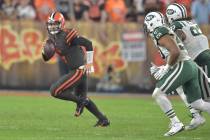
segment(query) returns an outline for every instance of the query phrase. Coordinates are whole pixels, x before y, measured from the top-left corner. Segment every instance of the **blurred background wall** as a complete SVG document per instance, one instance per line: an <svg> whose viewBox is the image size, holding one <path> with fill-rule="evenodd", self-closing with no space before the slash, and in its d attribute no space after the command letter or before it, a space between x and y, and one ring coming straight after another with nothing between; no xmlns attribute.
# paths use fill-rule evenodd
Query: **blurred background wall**
<svg viewBox="0 0 210 140"><path fill-rule="evenodd" d="M146 42L142 28L138 25L133 23L123 24L116 24L108 23L100 24L96 23L92 24L90 23L78 22L75 26L80 34L92 40L95 52L94 57L95 74L90 75L90 82L89 82L91 89L103 90L103 86L108 86L106 82L110 78L114 78L109 82L114 82L111 84L117 84L111 88L121 89L127 87L135 86L135 88L151 88L151 82L149 74L147 70L147 61ZM52 82L59 78L60 74L59 73L58 60L56 56L46 64L42 59L41 54L42 43L46 36L45 24L28 20L20 20L18 21L3 21L0 27L1 35L1 50L0 59L1 57L0 66L1 66L0 73L1 78L0 81L1 88L10 88L39 89L48 88ZM67 26L74 26L69 22L67 22Z"/></svg>
<svg viewBox="0 0 210 140"><path fill-rule="evenodd" d="M210 2L203 0L181 0L183 1L166 0L80 0L0 0L0 89L49 89L50 85L57 80L60 76L66 72L65 68L56 56L48 63L43 62L41 56L41 52L43 40L47 37L46 23L49 13L56 10L62 12L66 19L66 27L71 28L76 28L80 35L84 36L92 41L95 50L94 61L95 73L89 76L89 89L93 91L128 92L147 92L152 90L154 86L154 82L149 73L150 62L152 61L158 65L163 63L157 51L153 49L153 45L151 41L145 38L142 26L145 14L151 11L157 10L165 13L165 9L167 5L173 2L181 3L188 7L188 15L193 17L197 21L201 27L203 32L210 38L210 28L209 24L210 10ZM202 13L202 9L205 10L205 15Z"/></svg>

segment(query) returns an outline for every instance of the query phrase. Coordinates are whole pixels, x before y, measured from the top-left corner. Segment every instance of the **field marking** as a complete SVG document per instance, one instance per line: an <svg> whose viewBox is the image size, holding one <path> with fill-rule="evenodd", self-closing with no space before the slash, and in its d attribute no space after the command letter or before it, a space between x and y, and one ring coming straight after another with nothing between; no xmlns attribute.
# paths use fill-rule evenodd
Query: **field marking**
<svg viewBox="0 0 210 140"><path fill-rule="evenodd" d="M138 94L130 93L98 93L90 92L89 91L88 96L92 98L105 99L137 99L135 98L142 99L152 99L152 93L142 93ZM47 91L38 91L22 90L0 90L0 96L17 96L40 97L51 97L50 93ZM179 99L181 98L176 95L172 95L174 96L169 96L170 99Z"/></svg>
<svg viewBox="0 0 210 140"><path fill-rule="evenodd" d="M124 93L123 94L119 93L113 94L115 93L99 93L89 92L88 95L89 97L98 98L151 98L151 95L147 93L146 95L146 93L140 94ZM51 97L50 93L47 91L24 91L16 90L18 91L14 90L0 90L0 96L24 96L41 97Z"/></svg>

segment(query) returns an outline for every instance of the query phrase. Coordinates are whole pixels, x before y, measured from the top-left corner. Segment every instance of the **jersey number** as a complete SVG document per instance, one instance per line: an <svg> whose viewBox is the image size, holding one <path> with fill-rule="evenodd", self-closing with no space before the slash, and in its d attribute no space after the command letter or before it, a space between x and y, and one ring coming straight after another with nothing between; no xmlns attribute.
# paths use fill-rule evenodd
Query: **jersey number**
<svg viewBox="0 0 210 140"><path fill-rule="evenodd" d="M193 36L197 36L202 34L202 32L198 26L199 25L194 25L196 26L191 26L190 29L191 33Z"/></svg>

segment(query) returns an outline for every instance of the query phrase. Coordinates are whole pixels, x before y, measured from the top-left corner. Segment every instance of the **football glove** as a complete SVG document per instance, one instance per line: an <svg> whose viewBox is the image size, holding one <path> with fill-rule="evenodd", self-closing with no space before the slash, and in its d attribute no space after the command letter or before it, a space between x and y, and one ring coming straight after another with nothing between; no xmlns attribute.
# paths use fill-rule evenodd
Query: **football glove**
<svg viewBox="0 0 210 140"><path fill-rule="evenodd" d="M170 69L171 66L167 64L168 65L166 65L159 67L159 70L154 74L154 78L157 80L163 79L161 78L166 74L167 74Z"/></svg>
<svg viewBox="0 0 210 140"><path fill-rule="evenodd" d="M151 63L152 66L150 68L150 74L154 76L154 75L160 68L164 66L165 65L159 66L158 66L153 63Z"/></svg>
<svg viewBox="0 0 210 140"><path fill-rule="evenodd" d="M159 67L153 63L151 63L152 66L150 68L150 74L153 75L159 70Z"/></svg>
<svg viewBox="0 0 210 140"><path fill-rule="evenodd" d="M86 64L84 68L84 73L85 71L87 75L88 73L88 75L94 72L94 69L93 64Z"/></svg>

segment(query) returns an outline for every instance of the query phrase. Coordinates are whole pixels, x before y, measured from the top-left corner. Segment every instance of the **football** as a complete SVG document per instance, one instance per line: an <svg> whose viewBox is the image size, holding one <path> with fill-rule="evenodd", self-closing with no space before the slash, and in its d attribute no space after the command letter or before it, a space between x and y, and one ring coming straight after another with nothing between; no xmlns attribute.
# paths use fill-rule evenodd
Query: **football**
<svg viewBox="0 0 210 140"><path fill-rule="evenodd" d="M55 53L55 46L54 42L50 39L46 40L45 44L43 46L43 54L45 55L46 59L50 59Z"/></svg>

